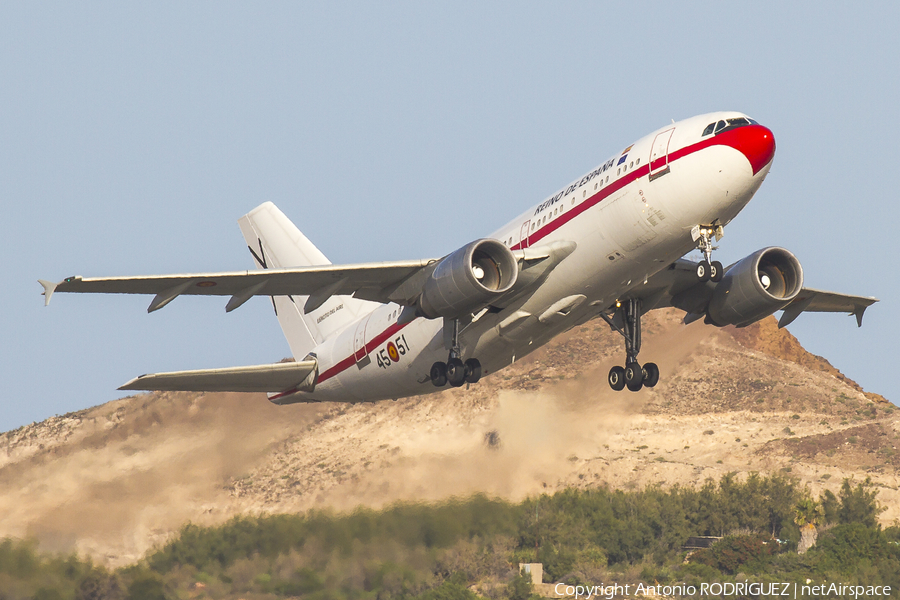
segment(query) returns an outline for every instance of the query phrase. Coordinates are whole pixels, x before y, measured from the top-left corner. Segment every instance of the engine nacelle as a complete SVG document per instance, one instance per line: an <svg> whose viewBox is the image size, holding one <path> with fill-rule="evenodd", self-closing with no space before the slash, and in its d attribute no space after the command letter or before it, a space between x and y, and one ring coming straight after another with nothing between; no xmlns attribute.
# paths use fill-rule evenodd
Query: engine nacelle
<svg viewBox="0 0 900 600"><path fill-rule="evenodd" d="M457 318L468 312L472 312L489 303L494 298L508 291L515 284L518 274L518 262L510 250L500 241L489 239L482 239L473 242L455 251L441 260L425 283L417 305L419 313L428 318Z"/></svg>
<svg viewBox="0 0 900 600"><path fill-rule="evenodd" d="M802 267L794 255L784 248L771 247L757 251L738 262L727 271L721 281L717 283L707 310L708 319L718 326L731 325L742 327L755 322L785 307L795 298L802 288L803 282Z"/></svg>

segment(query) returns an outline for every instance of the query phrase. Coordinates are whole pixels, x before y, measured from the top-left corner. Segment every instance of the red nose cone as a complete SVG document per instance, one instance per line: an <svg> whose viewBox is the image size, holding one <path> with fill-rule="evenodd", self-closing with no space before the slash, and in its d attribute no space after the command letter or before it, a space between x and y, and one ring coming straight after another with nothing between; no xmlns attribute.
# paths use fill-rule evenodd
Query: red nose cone
<svg viewBox="0 0 900 600"><path fill-rule="evenodd" d="M761 125L751 125L737 128L729 132L734 136L732 146L744 154L750 163L754 175L771 162L775 152L775 141L772 132L767 128Z"/></svg>

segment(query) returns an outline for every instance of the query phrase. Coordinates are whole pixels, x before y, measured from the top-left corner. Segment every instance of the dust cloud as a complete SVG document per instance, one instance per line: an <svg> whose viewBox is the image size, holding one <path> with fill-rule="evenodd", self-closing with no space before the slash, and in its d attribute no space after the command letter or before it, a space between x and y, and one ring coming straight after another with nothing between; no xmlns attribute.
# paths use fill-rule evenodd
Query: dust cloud
<svg viewBox="0 0 900 600"><path fill-rule="evenodd" d="M400 416L406 425L399 436L387 425L366 432L379 446L392 448L396 454L383 457L374 443L367 453L376 468L352 471L346 480L316 493L314 504L302 503L298 507L326 506L346 511L360 505L378 507L397 501L432 501L480 493L516 501L531 495L554 491L565 485L585 485L597 483L589 463L605 453L603 448L614 434L633 427L644 418L640 415L648 399L667 394L665 378L656 387L637 393L611 391L605 379L610 368L625 357L603 359L574 379L559 380L536 391L500 389L493 398L473 406L464 391L450 391L420 402ZM711 330L700 322L685 326L678 323L647 339L640 358L662 365L663 379L689 360ZM346 423L360 434L359 424ZM488 434L495 438L494 446L486 441Z"/></svg>
<svg viewBox="0 0 900 600"><path fill-rule="evenodd" d="M109 412L100 407L86 411L80 429L69 437L85 436L59 448L51 448L29 460L0 470L0 533L37 539L44 550L66 552L75 550L119 564L138 559L150 546L160 543L187 521L214 523L230 516L220 513L229 498L223 484L259 463L271 445L292 431L304 430L322 409L315 407L293 412L294 420L289 422L262 397L234 394L198 395L178 394L150 394L137 397L141 405L123 415L122 410Z"/></svg>
<svg viewBox="0 0 900 600"><path fill-rule="evenodd" d="M544 491L547 485L556 483L568 469L567 463L571 457L592 454L608 432L624 424L635 409L621 402L592 393L581 397L594 402L590 410L602 415L602 419L586 418L582 411L574 410L571 399L557 393L504 391L499 394L495 410L472 423L464 424L447 423L431 434L416 436L408 440L398 458L389 460L362 481L334 488L322 497L322 504L345 509L361 504L380 506L397 500L430 501L479 493L515 500ZM485 441L485 435L493 432L497 439L493 447ZM584 385L581 392L588 393L591 386Z"/></svg>

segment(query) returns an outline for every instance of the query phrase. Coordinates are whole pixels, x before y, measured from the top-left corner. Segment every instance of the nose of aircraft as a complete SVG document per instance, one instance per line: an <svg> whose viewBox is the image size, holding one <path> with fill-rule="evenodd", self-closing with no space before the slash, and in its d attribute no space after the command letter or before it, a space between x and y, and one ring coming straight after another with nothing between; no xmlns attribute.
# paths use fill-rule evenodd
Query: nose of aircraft
<svg viewBox="0 0 900 600"><path fill-rule="evenodd" d="M749 162L755 175L771 161L775 152L775 142L773 134L768 128L758 124L738 128L733 131L737 137L735 147L745 155Z"/></svg>

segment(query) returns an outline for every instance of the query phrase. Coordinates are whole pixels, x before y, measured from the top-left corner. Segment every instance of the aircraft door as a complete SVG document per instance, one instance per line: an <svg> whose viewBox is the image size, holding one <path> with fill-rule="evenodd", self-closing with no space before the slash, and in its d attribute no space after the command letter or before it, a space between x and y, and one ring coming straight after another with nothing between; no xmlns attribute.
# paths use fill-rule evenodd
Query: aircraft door
<svg viewBox="0 0 900 600"><path fill-rule="evenodd" d="M358 367L361 368L368 364L370 360L367 355L365 347L365 338L366 328L371 315L368 315L358 322L354 336L354 357Z"/></svg>
<svg viewBox="0 0 900 600"><path fill-rule="evenodd" d="M668 161L668 146L675 129L674 127L658 134L655 138L651 149L650 162L650 170L649 179L651 181L666 174L670 171Z"/></svg>
<svg viewBox="0 0 900 600"><path fill-rule="evenodd" d="M523 225L521 229L520 236L520 248L525 248L529 246L528 237L529 236L530 220L527 220Z"/></svg>

